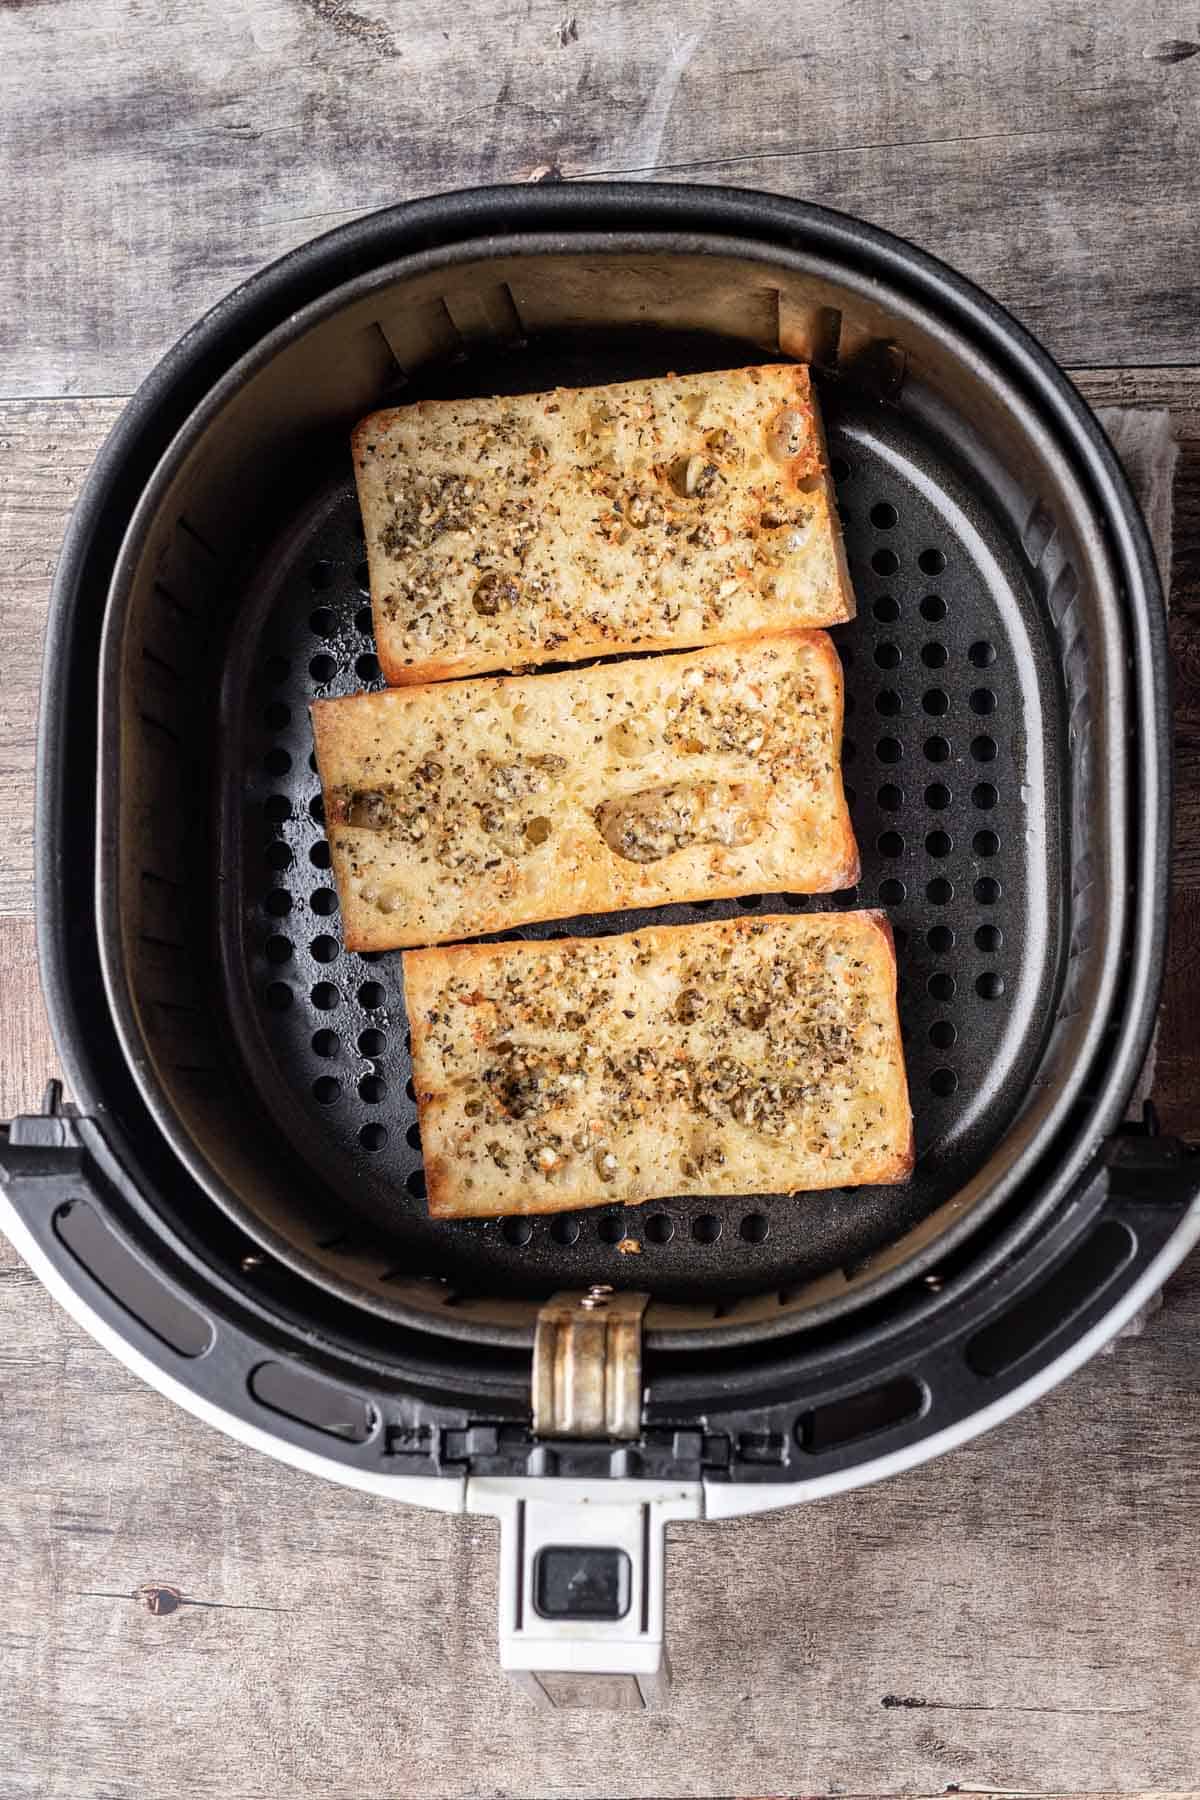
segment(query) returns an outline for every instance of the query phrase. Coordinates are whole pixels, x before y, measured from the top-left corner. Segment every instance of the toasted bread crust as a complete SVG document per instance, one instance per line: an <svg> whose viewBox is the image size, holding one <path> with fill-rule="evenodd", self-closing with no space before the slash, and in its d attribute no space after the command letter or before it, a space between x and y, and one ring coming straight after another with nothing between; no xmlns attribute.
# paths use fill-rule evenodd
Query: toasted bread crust
<svg viewBox="0 0 1200 1800"><path fill-rule="evenodd" d="M896 1003L896 970L890 930L881 914L846 913L737 919L680 927L652 927L607 939L463 946L406 953L404 971L430 1214L440 1218L544 1212L676 1195L770 1193L904 1181L913 1167L912 1126Z"/></svg>
<svg viewBox="0 0 1200 1800"><path fill-rule="evenodd" d="M388 683L400 685L633 650L675 649L845 621L855 613L817 405L806 366L781 364L507 398L424 402L371 414L352 433L352 453L364 521L378 656Z"/></svg>
<svg viewBox="0 0 1200 1800"><path fill-rule="evenodd" d="M841 780L842 680L837 653L824 632L786 634L660 659L637 660L560 673L408 688L315 703L311 712L346 947L373 950L442 942L546 919L754 892L832 892L857 880L858 856Z"/></svg>

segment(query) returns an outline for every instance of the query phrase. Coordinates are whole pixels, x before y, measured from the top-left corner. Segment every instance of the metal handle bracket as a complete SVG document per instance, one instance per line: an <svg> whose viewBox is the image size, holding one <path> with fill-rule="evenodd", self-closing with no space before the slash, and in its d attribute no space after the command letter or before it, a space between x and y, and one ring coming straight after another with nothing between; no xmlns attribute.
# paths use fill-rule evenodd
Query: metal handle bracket
<svg viewBox="0 0 1200 1800"><path fill-rule="evenodd" d="M618 1292L607 1286L595 1286L584 1292L565 1291L555 1294L541 1307L536 1324L532 1374L534 1431L540 1437L632 1439L640 1435L642 1404L641 1357L642 1318L649 1298L646 1293Z"/></svg>

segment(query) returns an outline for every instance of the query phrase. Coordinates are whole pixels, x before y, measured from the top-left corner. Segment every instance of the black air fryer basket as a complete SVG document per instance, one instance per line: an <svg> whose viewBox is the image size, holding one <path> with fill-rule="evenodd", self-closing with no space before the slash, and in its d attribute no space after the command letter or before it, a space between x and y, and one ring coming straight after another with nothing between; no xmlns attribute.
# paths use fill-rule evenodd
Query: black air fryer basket
<svg viewBox="0 0 1200 1800"><path fill-rule="evenodd" d="M1121 1123L1154 1026L1167 907L1170 769L1163 606L1143 525L1103 433L1059 371L1008 316L944 267L888 235L819 209L748 193L648 185L518 188L446 197L368 217L284 258L213 311L155 370L102 451L71 524L52 599L39 758L39 936L44 987L76 1107L14 1121L0 1150L0 1222L71 1311L157 1386L249 1442L330 1476L429 1505L495 1511L505 1520L504 1661L544 1698L578 1700L582 1673L609 1671L604 1698L649 1698L661 1663L663 1520L791 1503L873 1478L931 1455L1027 1403L1115 1332L1200 1232L1197 1167L1182 1146ZM355 419L386 401L576 385L783 357L812 361L820 388L860 616L834 634L847 672L846 776L864 872L856 890L660 908L660 920L882 905L894 924L918 1160L911 1186L799 1196L675 1200L547 1217L433 1224L427 1217L398 956L343 952L306 710L312 698L379 684L347 438ZM633 1418L573 1431L552 1405L556 1342L586 1328L611 1384L617 1316L634 1319ZM646 915L606 915L531 929L532 937L621 931Z"/></svg>

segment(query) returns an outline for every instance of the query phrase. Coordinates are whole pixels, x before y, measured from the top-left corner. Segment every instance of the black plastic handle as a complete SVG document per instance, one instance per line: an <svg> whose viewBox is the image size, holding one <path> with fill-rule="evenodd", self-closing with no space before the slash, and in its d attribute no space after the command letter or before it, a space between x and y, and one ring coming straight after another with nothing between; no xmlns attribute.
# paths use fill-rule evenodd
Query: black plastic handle
<svg viewBox="0 0 1200 1800"><path fill-rule="evenodd" d="M453 1405L453 1377L405 1358L403 1334L396 1334L398 1353L391 1368L317 1331L303 1312L254 1296L240 1305L227 1284L208 1279L160 1235L146 1230L142 1212L122 1190L97 1123L61 1112L51 1089L46 1112L0 1126L0 1226L88 1328L106 1327L135 1354L148 1380L157 1375L234 1421L329 1464L327 1471L462 1481L465 1470L442 1459L448 1435L461 1440L471 1420L465 1408ZM250 1288L266 1259L250 1251L242 1264ZM444 1392L452 1403L436 1405L425 1396Z"/></svg>
<svg viewBox="0 0 1200 1800"><path fill-rule="evenodd" d="M242 1300L146 1227L146 1208L131 1205L97 1123L56 1112L14 1121L0 1142L0 1225L71 1295L153 1368L224 1416L321 1459L330 1475L462 1480L468 1475L648 1478L748 1484L823 1482L874 1463L965 1425L1074 1356L1085 1339L1151 1279L1158 1286L1200 1234L1200 1153L1146 1131L1112 1139L1070 1203L1010 1264L935 1306L929 1290L904 1329L865 1337L861 1352L834 1360L801 1333L791 1362L773 1345L767 1404L750 1368L714 1405L710 1379L677 1372L668 1356L655 1358L641 1439L629 1444L542 1441L533 1432L525 1399L456 1399L453 1371L422 1361L395 1331L391 1359L316 1331L302 1292L272 1306L259 1295ZM262 1258L251 1252L244 1261L252 1279Z"/></svg>

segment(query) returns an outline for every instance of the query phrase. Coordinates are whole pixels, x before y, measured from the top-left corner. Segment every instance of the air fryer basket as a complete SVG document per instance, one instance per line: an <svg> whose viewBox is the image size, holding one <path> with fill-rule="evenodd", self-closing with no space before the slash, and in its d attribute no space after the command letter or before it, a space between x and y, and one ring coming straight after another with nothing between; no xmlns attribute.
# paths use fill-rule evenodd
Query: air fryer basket
<svg viewBox="0 0 1200 1800"><path fill-rule="evenodd" d="M38 915L43 984L75 1109L51 1087L43 1114L0 1126L0 1224L74 1316L160 1390L253 1446L381 1495L500 1516L502 1660L541 1696L570 1702L589 1672L606 1702L640 1706L663 1679L664 1523L790 1503L881 1477L959 1442L1044 1392L1130 1318L1200 1234L1200 1165L1187 1146L1119 1127L1152 1030L1165 936L1170 775L1163 613L1145 529L1100 429L1060 374L1012 320L945 268L885 234L810 206L723 190L593 184L448 195L355 222L258 275L179 343L128 408L90 476L63 549L49 622L38 766ZM835 634L847 673L846 771L865 870L856 893L664 909L668 917L883 904L895 924L919 1159L910 1188L611 1208L553 1218L431 1225L424 1215L398 959L342 952L305 711L310 698L377 681L346 442L351 422L385 399L581 383L777 356L809 358L817 370L861 612ZM640 1357L619 1371L634 1414L617 1442L534 1417L530 1349L540 1300L594 1282L648 1293ZM538 1598L544 1569L585 1598L584 1615L548 1617ZM611 915L533 931L618 931L631 921Z"/></svg>
<svg viewBox="0 0 1200 1800"><path fill-rule="evenodd" d="M186 422L146 488L123 549L109 602L101 679L99 923L109 996L129 1063L162 1129L201 1184L267 1252L377 1313L445 1333L527 1342L537 1303L555 1289L604 1282L649 1290L651 1343L747 1340L824 1322L925 1270L1008 1201L1078 1111L1117 1008L1129 953L1131 636L1111 557L1080 478L1015 381L929 306L825 251L633 231L458 244L391 263L320 297L235 363ZM896 928L919 1164L910 1187L734 1201L673 1201L549 1218L432 1224L426 1219L398 958L342 952L306 716L311 697L377 684L346 438L351 422L380 401L430 394L512 391L783 355L818 364L860 614L835 634L848 672L847 774L865 871L856 891L829 897L762 896L662 913L678 921L736 911L885 905ZM628 929L628 914L535 928L528 935ZM1062 1159L1024 1209L1030 1226L1071 1164ZM1078 1146L1094 1146L1101 1121L1090 1118Z"/></svg>

